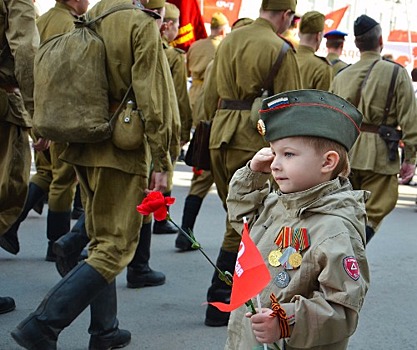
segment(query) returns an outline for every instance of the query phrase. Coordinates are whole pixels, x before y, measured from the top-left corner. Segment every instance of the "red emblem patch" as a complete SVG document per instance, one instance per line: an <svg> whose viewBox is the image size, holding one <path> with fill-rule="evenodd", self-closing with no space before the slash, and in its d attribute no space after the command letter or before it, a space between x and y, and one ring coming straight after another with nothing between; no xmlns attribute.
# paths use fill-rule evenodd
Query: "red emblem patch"
<svg viewBox="0 0 417 350"><path fill-rule="evenodd" d="M359 279L360 275L360 273L359 266L355 257L349 256L351 257L345 257L343 260L343 266L348 275L355 281Z"/></svg>

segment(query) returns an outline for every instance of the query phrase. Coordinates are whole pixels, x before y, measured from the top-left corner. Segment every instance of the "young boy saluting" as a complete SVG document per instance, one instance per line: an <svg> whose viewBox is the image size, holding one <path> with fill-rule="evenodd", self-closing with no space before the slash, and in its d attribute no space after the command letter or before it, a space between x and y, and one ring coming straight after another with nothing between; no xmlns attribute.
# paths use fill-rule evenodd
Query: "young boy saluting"
<svg viewBox="0 0 417 350"><path fill-rule="evenodd" d="M369 193L362 191L353 191L347 176L350 171L348 152L359 135L362 116L355 107L343 99L331 93L317 90L297 90L278 94L264 100L257 128L270 144L270 148L261 149L244 168L239 169L231 180L228 201L228 213L230 221L237 231L241 233L243 217L247 217L251 226L251 237L257 246L269 268L272 278L260 296L263 312L252 315L245 306L233 311L229 322L226 349L239 350L263 349L262 343L271 345L275 342L283 349L325 349L338 350L347 348L349 338L356 329L358 318L369 284L369 272L365 251L365 227L366 221L365 202ZM272 177L280 189L274 192L270 182Z"/></svg>

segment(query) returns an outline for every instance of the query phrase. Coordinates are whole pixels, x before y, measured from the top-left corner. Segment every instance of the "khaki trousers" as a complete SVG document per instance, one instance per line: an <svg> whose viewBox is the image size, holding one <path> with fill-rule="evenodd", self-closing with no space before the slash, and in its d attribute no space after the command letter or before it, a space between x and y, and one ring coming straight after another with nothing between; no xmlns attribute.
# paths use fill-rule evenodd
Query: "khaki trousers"
<svg viewBox="0 0 417 350"><path fill-rule="evenodd" d="M28 183L30 174L31 160L28 132L23 128L7 122L0 122L0 235L4 234L17 219L21 213L26 200L28 189Z"/></svg>
<svg viewBox="0 0 417 350"><path fill-rule="evenodd" d="M97 270L110 283L132 260L138 243L140 230L142 223L142 215L136 211L136 206L141 203L145 195L143 190L147 187L148 181L147 177L125 173L117 169L107 168L98 168L75 166L82 193L82 198L86 216L86 228L90 241L87 263Z"/></svg>
<svg viewBox="0 0 417 350"><path fill-rule="evenodd" d="M217 189L220 198L226 211L227 211L226 201L229 188L229 183L232 177L237 170L242 167L253 157L256 152L252 151L246 151L234 149L229 149L226 147L219 149L210 149L211 165L211 170ZM241 234L235 231L230 224L226 216L226 230L222 246L222 249L228 252L232 252L237 253L240 244Z"/></svg>
<svg viewBox="0 0 417 350"><path fill-rule="evenodd" d="M379 227L383 219L395 208L398 198L398 180L396 175L390 175L378 174L371 171L352 169L350 180L354 189L357 190L366 190L372 193L366 204L366 208L368 219L368 225L370 226L376 231Z"/></svg>

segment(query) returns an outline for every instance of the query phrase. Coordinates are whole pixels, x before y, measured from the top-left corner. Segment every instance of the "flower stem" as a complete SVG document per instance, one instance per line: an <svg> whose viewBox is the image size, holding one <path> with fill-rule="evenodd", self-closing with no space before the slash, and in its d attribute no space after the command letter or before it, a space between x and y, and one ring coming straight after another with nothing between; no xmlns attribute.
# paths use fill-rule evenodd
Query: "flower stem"
<svg viewBox="0 0 417 350"><path fill-rule="evenodd" d="M230 276L229 277L230 272L227 274L219 269L212 261L202 248L199 242L197 242L193 236L193 234L189 234L174 222L168 214L167 218L175 227L179 229L179 230L193 245L195 247L199 250L208 261L216 270L222 277L222 279L226 284L230 285L232 284L232 280Z"/></svg>

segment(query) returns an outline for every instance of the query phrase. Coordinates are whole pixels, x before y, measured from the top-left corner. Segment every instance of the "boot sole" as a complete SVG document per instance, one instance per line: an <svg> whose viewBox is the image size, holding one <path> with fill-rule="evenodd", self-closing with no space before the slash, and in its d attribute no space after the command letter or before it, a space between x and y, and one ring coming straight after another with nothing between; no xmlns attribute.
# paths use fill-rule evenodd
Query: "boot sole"
<svg viewBox="0 0 417 350"><path fill-rule="evenodd" d="M107 350L118 349L123 348L127 346L131 343L131 340L128 341L121 344L115 345L114 345L105 349L104 349L101 347L89 347L89 350Z"/></svg>
<svg viewBox="0 0 417 350"><path fill-rule="evenodd" d="M17 248L12 244L4 237L0 237L0 247L4 249L6 251L14 255L17 255L20 249L18 246Z"/></svg>
<svg viewBox="0 0 417 350"><path fill-rule="evenodd" d="M4 314L12 311L16 309L16 305L14 305L6 309L0 310L0 314Z"/></svg>
<svg viewBox="0 0 417 350"><path fill-rule="evenodd" d="M144 282L140 283L135 283L127 282L127 288L135 289L139 288L150 287L157 286L165 284L165 279L164 281L155 283L149 283Z"/></svg>

